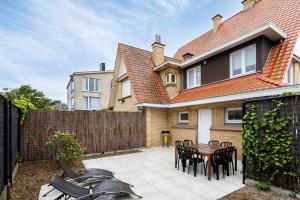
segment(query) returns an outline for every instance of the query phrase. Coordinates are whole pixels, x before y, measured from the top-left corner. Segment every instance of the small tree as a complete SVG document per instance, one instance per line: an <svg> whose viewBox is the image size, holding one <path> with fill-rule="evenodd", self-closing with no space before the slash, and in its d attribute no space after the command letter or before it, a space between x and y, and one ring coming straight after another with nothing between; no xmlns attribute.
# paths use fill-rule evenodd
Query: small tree
<svg viewBox="0 0 300 200"><path fill-rule="evenodd" d="M37 108L31 103L30 99L24 98L26 97L21 96L21 97L17 99L13 99L12 102L15 106L19 108L21 112L20 114L21 116L20 115L21 125L24 121L26 116L29 111L29 110L33 110Z"/></svg>
<svg viewBox="0 0 300 200"><path fill-rule="evenodd" d="M48 139L47 145L55 149L55 153L57 158L67 160L72 160L77 158L83 154L85 150L80 144L74 137L74 136L67 132L56 132L52 137Z"/></svg>

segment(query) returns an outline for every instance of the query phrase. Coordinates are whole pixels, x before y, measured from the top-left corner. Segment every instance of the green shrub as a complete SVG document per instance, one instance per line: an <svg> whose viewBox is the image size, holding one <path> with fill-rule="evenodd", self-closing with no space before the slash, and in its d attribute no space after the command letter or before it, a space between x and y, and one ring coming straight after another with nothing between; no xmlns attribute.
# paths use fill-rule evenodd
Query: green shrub
<svg viewBox="0 0 300 200"><path fill-rule="evenodd" d="M19 152L17 152L16 157L16 161L17 163L21 163L23 159L21 153Z"/></svg>
<svg viewBox="0 0 300 200"><path fill-rule="evenodd" d="M259 190L265 191L269 191L270 189L270 184L268 183L258 181L256 184L256 188Z"/></svg>
<svg viewBox="0 0 300 200"><path fill-rule="evenodd" d="M83 154L85 150L74 137L74 136L67 132L56 132L48 141L46 144L51 147L55 149L55 153L57 158L67 160L72 160L77 158Z"/></svg>

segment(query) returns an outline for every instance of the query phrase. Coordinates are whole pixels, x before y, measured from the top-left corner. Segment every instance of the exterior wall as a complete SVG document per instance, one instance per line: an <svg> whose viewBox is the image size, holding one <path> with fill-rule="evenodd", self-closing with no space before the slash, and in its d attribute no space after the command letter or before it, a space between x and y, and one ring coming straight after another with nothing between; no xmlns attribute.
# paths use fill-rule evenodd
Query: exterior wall
<svg viewBox="0 0 300 200"><path fill-rule="evenodd" d="M167 109L151 108L147 108L145 109L146 115L146 121L147 137L146 141L147 147L151 147L160 146L162 143L161 131L166 130L167 130L168 126L167 127L168 121L168 114Z"/></svg>
<svg viewBox="0 0 300 200"><path fill-rule="evenodd" d="M105 72L93 73L89 73L75 74L73 75L74 85L74 105L75 103L74 109L77 110L84 110L83 99L84 96L96 97L100 97L101 101L102 107L101 109L105 109L108 108L109 99L111 87L111 83L113 75L113 71L106 71L108 72L103 71ZM100 91L96 92L82 91L82 78L85 78L83 77L87 77L100 79Z"/></svg>
<svg viewBox="0 0 300 200"><path fill-rule="evenodd" d="M181 90L181 71L182 70L169 67L161 71L160 74L161 77L165 86L169 96L171 98L177 95ZM176 74L176 84L166 84L166 74L168 74L169 73Z"/></svg>
<svg viewBox="0 0 300 200"><path fill-rule="evenodd" d="M188 107L171 109L168 110L168 128L171 132L171 144L174 145L175 140L180 140L189 139L195 142L197 137L198 111L200 109L205 109L209 108L212 109L212 125L210 131L211 133L210 138L211 140L226 141L232 142L237 148L238 155L238 159L242 160L242 141L241 132L242 128L241 124L225 124L225 108L234 107L240 107L243 103L239 101L234 102L230 102L215 104L209 104L205 105ZM189 111L189 124L182 124L178 122L179 114L182 111Z"/></svg>
<svg viewBox="0 0 300 200"><path fill-rule="evenodd" d="M133 94L133 90L131 88L131 96L124 98L121 97L122 86L122 82L117 82L116 85L116 90L114 108L113 110L116 111L128 111L132 112L139 111L137 107L134 105L138 103Z"/></svg>

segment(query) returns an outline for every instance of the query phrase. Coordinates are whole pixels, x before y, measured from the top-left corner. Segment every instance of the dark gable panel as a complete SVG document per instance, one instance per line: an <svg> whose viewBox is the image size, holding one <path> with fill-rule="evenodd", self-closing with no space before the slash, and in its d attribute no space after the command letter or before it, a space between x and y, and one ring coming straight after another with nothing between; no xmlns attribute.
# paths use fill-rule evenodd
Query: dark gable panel
<svg viewBox="0 0 300 200"><path fill-rule="evenodd" d="M201 64L201 84L203 85L223 80L230 78L230 53L250 45L256 43L257 63L257 71L262 71L263 67L264 66L268 56L273 44L270 40L263 36L258 38L257 38L248 42L226 51L205 60L183 69L183 88L186 89L187 87L187 80L186 75L187 77L186 71L191 68Z"/></svg>

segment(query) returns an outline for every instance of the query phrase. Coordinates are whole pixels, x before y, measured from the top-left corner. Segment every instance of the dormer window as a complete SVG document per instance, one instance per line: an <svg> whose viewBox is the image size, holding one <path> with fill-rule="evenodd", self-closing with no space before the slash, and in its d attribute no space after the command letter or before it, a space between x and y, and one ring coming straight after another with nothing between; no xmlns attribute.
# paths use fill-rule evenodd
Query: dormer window
<svg viewBox="0 0 300 200"><path fill-rule="evenodd" d="M175 84L176 82L176 75L172 73L167 73L166 76L166 84Z"/></svg>
<svg viewBox="0 0 300 200"><path fill-rule="evenodd" d="M194 54L192 54L188 52L184 54L183 55L183 59L186 60L184 59L188 59L194 56L192 55Z"/></svg>
<svg viewBox="0 0 300 200"><path fill-rule="evenodd" d="M254 44L252 45L234 52L230 54L230 75L231 77L238 76L250 73L256 71L256 44Z"/></svg>
<svg viewBox="0 0 300 200"><path fill-rule="evenodd" d="M187 71L187 88L191 88L196 87L201 85L201 66L197 66L197 67L192 68L188 70Z"/></svg>
<svg viewBox="0 0 300 200"><path fill-rule="evenodd" d="M291 63L287 72L285 82L290 85L295 84L294 75L294 65L295 64Z"/></svg>

